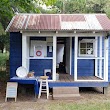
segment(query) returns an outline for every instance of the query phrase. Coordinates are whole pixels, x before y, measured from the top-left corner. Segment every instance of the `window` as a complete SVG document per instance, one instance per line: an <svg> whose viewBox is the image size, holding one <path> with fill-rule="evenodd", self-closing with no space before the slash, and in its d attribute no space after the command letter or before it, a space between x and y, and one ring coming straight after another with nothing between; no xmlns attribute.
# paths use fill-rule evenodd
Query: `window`
<svg viewBox="0 0 110 110"><path fill-rule="evenodd" d="M80 41L79 42L79 56L93 56L94 54L94 39L84 39Z"/></svg>

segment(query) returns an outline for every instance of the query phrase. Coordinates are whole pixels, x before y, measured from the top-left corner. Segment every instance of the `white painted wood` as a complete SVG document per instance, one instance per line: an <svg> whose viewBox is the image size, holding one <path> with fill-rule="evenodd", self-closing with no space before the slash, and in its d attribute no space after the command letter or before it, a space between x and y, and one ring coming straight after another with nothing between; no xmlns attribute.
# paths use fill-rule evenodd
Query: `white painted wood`
<svg viewBox="0 0 110 110"><path fill-rule="evenodd" d="M95 52L95 58L99 58L97 56L97 49L98 41L98 37L96 35L95 40L95 46L94 44L95 48L93 49L95 49L94 54ZM95 59L95 76L98 76L98 67L97 69L98 63L98 59Z"/></svg>
<svg viewBox="0 0 110 110"><path fill-rule="evenodd" d="M27 58L29 54L28 51L28 38L27 40L28 37L23 34L22 35L22 66L26 68L28 71L29 73L29 60Z"/></svg>
<svg viewBox="0 0 110 110"><path fill-rule="evenodd" d="M40 41L36 40L31 40L30 45L30 56L38 57L42 57L47 56L47 42L46 41L42 41L38 40ZM39 49L42 53L41 56L37 56L36 53ZM39 48L40 47L42 48Z"/></svg>
<svg viewBox="0 0 110 110"><path fill-rule="evenodd" d="M72 69L71 71L72 67L72 38L70 38L70 76L72 71Z"/></svg>
<svg viewBox="0 0 110 110"><path fill-rule="evenodd" d="M55 82L56 80L56 52L57 48L56 50L57 46L57 37L55 36L53 36L53 73L52 78Z"/></svg>
<svg viewBox="0 0 110 110"><path fill-rule="evenodd" d="M29 57L26 59L53 59L53 57Z"/></svg>
<svg viewBox="0 0 110 110"><path fill-rule="evenodd" d="M78 52L77 54L78 50L77 52L78 48L78 36L75 36L75 38L74 42L75 40L74 44L75 42L74 49L74 81L78 80L77 79L77 56Z"/></svg>
<svg viewBox="0 0 110 110"><path fill-rule="evenodd" d="M43 32L39 33L35 31L23 31L24 35L27 36L35 36L33 37L37 36L35 37L39 36L42 37L46 36L50 37L54 36L63 37L70 37L77 36L84 37L88 36L86 37L100 36L104 36L107 34L103 32L97 33L92 33L92 31L89 33L74 33L74 31L69 33L65 31L57 33L57 34L54 32L49 31L45 32L41 31Z"/></svg>
<svg viewBox="0 0 110 110"><path fill-rule="evenodd" d="M40 87L38 97L39 99L41 97L41 93L46 93L47 97L48 100L49 94L49 88L48 83L48 79L40 79ZM46 89L43 88L44 86L45 88Z"/></svg>
<svg viewBox="0 0 110 110"><path fill-rule="evenodd" d="M104 80L107 81L108 81L108 39L105 39L104 42L104 58L105 56L104 65Z"/></svg>
<svg viewBox="0 0 110 110"><path fill-rule="evenodd" d="M103 80L76 80L76 82L106 82Z"/></svg>
<svg viewBox="0 0 110 110"><path fill-rule="evenodd" d="M104 57L77 57L77 59L104 59Z"/></svg>
<svg viewBox="0 0 110 110"><path fill-rule="evenodd" d="M102 79L103 80L105 79L98 76L95 77Z"/></svg>
<svg viewBox="0 0 110 110"><path fill-rule="evenodd" d="M27 41L26 39L27 45L27 54L26 58L27 66L26 66L29 73L29 69L30 63L29 59L27 59L29 56L29 51L30 47L29 43L30 37L27 37Z"/></svg>
<svg viewBox="0 0 110 110"><path fill-rule="evenodd" d="M102 59L100 59L99 62L99 77L102 78ZM102 37L99 37L100 41L100 42L99 49L100 47L99 52L99 57L102 57Z"/></svg>

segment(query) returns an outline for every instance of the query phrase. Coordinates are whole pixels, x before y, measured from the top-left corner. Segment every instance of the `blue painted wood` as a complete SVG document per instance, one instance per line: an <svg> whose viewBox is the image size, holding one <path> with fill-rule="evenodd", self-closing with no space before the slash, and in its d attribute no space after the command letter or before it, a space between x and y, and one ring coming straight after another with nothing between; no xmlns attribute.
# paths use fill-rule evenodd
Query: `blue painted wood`
<svg viewBox="0 0 110 110"><path fill-rule="evenodd" d="M49 86L50 88L55 87L107 87L109 84L109 82L49 82Z"/></svg>
<svg viewBox="0 0 110 110"><path fill-rule="evenodd" d="M94 76L94 60L88 59L90 60L86 59L81 59L79 60L78 61L78 70L77 68L78 72L78 76Z"/></svg>
<svg viewBox="0 0 110 110"><path fill-rule="evenodd" d="M108 79L110 83L110 36L108 38L109 42L108 46L109 44L108 49Z"/></svg>
<svg viewBox="0 0 110 110"><path fill-rule="evenodd" d="M34 86L34 90L35 94L37 94L38 96L39 90L39 84L37 80L29 80L21 79L23 80L19 79L10 79L10 82L18 82L20 84L33 84Z"/></svg>
<svg viewBox="0 0 110 110"><path fill-rule="evenodd" d="M11 32L10 35L10 77L12 77L16 75L16 69L20 66L22 65L22 37L21 33L17 32Z"/></svg>
<svg viewBox="0 0 110 110"><path fill-rule="evenodd" d="M50 59L31 59L30 62L30 71L34 70L35 72L35 76L39 76L44 75L44 69L51 69L52 71L52 60Z"/></svg>
<svg viewBox="0 0 110 110"><path fill-rule="evenodd" d="M109 82L49 82L49 86L50 88L57 87L107 87L109 84ZM39 92L39 82L35 80L27 80L23 79L25 80L21 79L23 80L19 79L10 79L11 82L18 82L20 84L33 84L34 86L34 90L37 95Z"/></svg>

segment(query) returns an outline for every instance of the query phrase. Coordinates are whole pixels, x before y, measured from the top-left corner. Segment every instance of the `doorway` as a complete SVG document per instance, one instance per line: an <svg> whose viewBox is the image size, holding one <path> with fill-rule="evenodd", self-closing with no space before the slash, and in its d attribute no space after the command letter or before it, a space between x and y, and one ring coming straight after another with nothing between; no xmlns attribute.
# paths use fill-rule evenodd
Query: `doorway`
<svg viewBox="0 0 110 110"><path fill-rule="evenodd" d="M57 69L56 67L57 71L56 69L57 73L62 74L67 74L71 75L71 42L70 44L71 41L69 37L57 37L57 50L56 54L57 58L56 56L56 61Z"/></svg>

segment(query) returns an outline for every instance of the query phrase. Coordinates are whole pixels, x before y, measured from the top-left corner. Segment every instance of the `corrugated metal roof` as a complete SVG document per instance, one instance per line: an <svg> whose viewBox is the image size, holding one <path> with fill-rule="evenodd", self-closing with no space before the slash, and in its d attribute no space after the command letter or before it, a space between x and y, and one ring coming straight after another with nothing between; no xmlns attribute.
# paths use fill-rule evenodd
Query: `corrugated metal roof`
<svg viewBox="0 0 110 110"><path fill-rule="evenodd" d="M86 31L95 30L106 31L110 31L110 21L108 17L107 18L106 14L18 14L14 16L7 28L6 31L10 32L14 32L22 30L35 30L33 31L38 30L88 30Z"/></svg>

